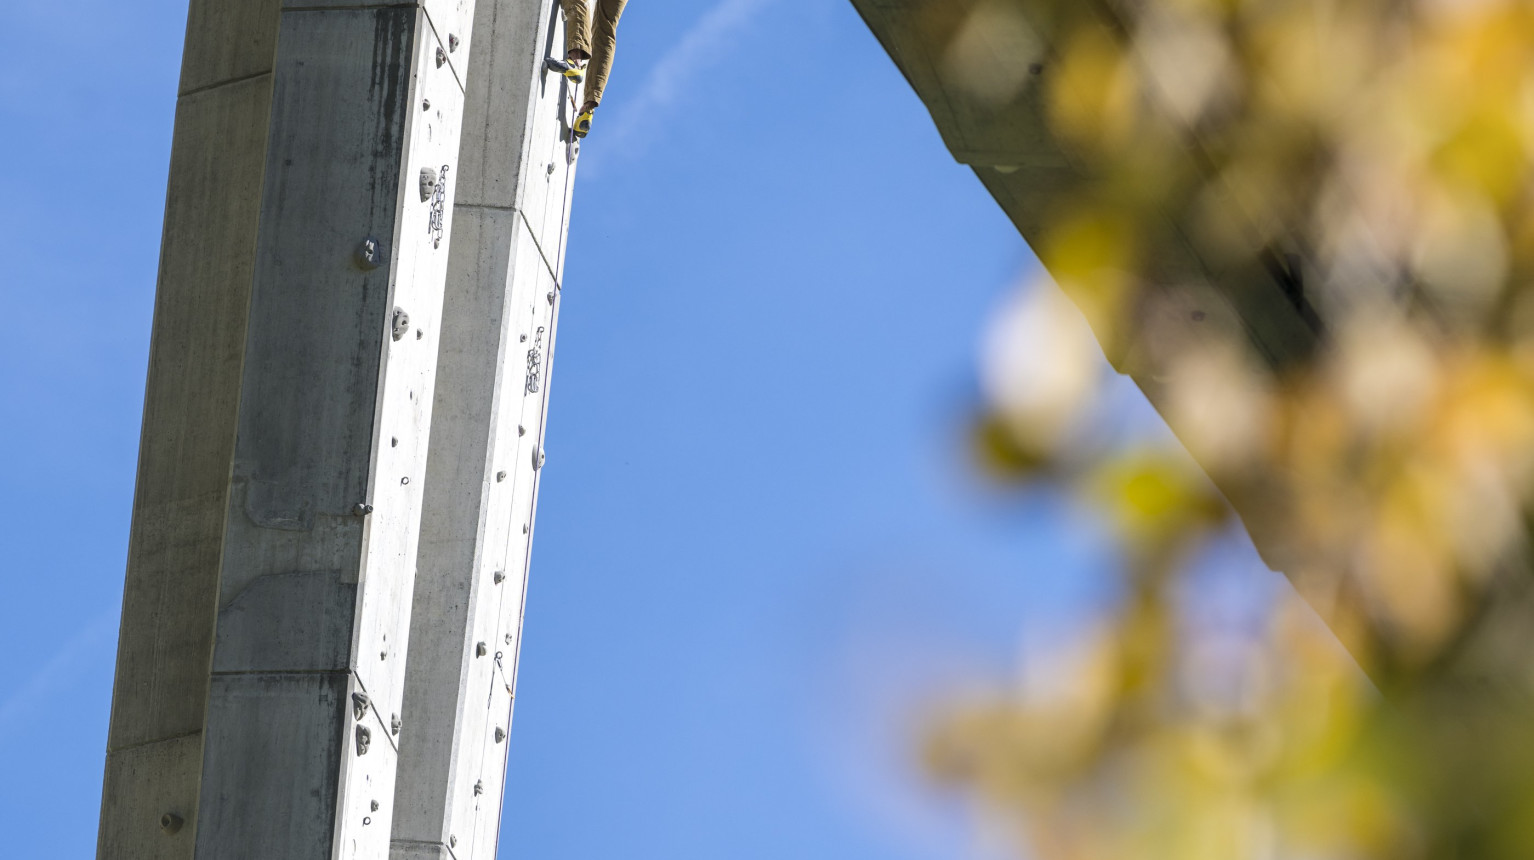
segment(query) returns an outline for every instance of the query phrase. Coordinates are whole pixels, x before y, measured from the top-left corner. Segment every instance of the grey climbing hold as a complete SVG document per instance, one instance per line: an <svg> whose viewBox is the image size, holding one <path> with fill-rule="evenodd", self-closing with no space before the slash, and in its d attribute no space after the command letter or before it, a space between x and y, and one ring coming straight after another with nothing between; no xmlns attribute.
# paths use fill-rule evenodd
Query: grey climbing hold
<svg viewBox="0 0 1534 860"><path fill-rule="evenodd" d="M363 239L356 252L355 259L358 266L367 272L379 267L383 261L383 249L376 238L370 236Z"/></svg>

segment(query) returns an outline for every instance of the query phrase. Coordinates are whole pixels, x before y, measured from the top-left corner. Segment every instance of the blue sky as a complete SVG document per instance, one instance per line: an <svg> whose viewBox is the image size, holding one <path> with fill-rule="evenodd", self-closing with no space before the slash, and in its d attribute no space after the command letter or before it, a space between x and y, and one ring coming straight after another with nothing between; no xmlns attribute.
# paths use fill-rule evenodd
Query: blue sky
<svg viewBox="0 0 1534 860"><path fill-rule="evenodd" d="M975 177L948 156L922 107L845 0L636 0L623 22L616 70L578 179L503 830L503 858L920 858L989 856L960 803L925 785L911 765L921 713L945 692L1008 675L1024 629L1058 623L1110 563L1088 526L1049 499L995 493L968 475L961 439L974 388L975 349L989 313L1037 264ZM9 49L0 58L0 150L10 181L0 207L0 302L7 322L0 340L0 448L11 456L0 476L0 824L10 856L87 857L93 850L173 111L186 9L183 1L8 0Z"/></svg>

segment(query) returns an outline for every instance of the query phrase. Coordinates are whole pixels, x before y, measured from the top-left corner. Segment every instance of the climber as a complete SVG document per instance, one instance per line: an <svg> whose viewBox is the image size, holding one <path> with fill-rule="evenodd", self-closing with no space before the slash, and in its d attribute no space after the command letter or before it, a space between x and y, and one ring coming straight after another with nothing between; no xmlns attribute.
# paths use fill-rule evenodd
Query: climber
<svg viewBox="0 0 1534 860"><path fill-rule="evenodd" d="M560 0L566 19L566 56L564 61L550 57L549 66L559 71L574 83L585 81L586 96L573 127L576 135L583 138L590 132L595 109L599 106L611 68L616 44L616 29L627 0L595 0L595 9L588 10L588 0Z"/></svg>

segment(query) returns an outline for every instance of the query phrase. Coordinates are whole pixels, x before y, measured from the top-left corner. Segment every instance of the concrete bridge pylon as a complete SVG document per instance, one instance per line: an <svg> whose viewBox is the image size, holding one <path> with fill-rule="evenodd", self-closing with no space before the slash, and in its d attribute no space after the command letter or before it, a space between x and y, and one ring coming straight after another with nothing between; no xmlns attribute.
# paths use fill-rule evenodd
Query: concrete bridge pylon
<svg viewBox="0 0 1534 860"><path fill-rule="evenodd" d="M513 691L574 164L568 84L541 65L564 26L551 0L442 0L338 6L307 0L192 0L177 107L98 844L99 858L493 857Z"/></svg>

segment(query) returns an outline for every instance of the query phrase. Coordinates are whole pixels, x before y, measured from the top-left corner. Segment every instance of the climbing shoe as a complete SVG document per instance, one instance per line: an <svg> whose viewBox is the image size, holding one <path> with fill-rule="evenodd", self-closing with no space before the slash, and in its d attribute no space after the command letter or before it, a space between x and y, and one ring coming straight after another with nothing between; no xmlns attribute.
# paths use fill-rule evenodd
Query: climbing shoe
<svg viewBox="0 0 1534 860"><path fill-rule="evenodd" d="M559 72L573 83L580 84L584 79L584 69L575 62L562 60L549 56L546 60L546 67L550 70Z"/></svg>
<svg viewBox="0 0 1534 860"><path fill-rule="evenodd" d="M589 134L593 120L595 107L588 107L577 116L573 129L575 134L579 138L583 138Z"/></svg>

